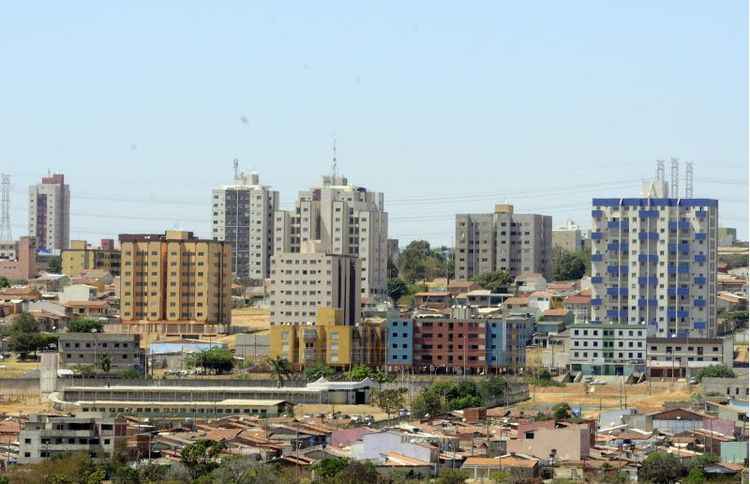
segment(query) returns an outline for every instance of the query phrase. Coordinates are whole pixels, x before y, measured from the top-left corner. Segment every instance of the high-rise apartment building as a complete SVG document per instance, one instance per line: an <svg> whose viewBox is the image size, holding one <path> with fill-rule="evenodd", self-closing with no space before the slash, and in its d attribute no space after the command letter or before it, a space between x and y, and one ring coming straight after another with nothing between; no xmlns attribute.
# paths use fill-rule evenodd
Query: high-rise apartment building
<svg viewBox="0 0 750 484"><path fill-rule="evenodd" d="M123 322L182 321L228 324L231 318L231 246L226 242L196 238L189 232L168 230L165 234L120 234L121 260L120 293L121 301L121 317Z"/></svg>
<svg viewBox="0 0 750 484"><path fill-rule="evenodd" d="M592 322L615 322L619 324L646 324L649 336L668 337L674 335L710 337L715 334L716 320L716 295L718 223L718 201L710 199L677 199L664 197L665 191L651 190L647 198L605 198L593 199L592 254Z"/></svg>
<svg viewBox="0 0 750 484"><path fill-rule="evenodd" d="M274 215L278 208L280 193L260 184L258 174L236 173L233 184L214 189L212 193L212 236L215 240L224 241L232 246L232 271L238 279L262 281L270 275L270 259L274 252L274 241L273 237Z"/></svg>
<svg viewBox="0 0 750 484"><path fill-rule="evenodd" d="M320 187L315 187L308 191L299 192L294 211L276 211L274 233L275 254L298 253L303 242L319 240L322 244L322 250L327 254L355 256L360 266L361 278L361 293L363 298L376 299L384 297L387 276L388 240L388 215L384 210L384 198L382 193L369 191L365 188L351 185L344 176L324 176Z"/></svg>
<svg viewBox="0 0 750 484"><path fill-rule="evenodd" d="M270 299L272 324L302 324L316 321L318 309L323 307L341 310L344 323L350 325L359 322L361 309L360 280L360 264L355 256L325 253L321 241L304 241L301 246L301 252L287 252L275 254L272 258Z"/></svg>
<svg viewBox="0 0 750 484"><path fill-rule="evenodd" d="M525 272L536 272L549 279L552 271L552 217L534 214L517 214L513 212L513 205L497 204L494 213L486 214L457 214L455 228L455 278L463 280L468 280L477 275L488 272L505 271L514 277Z"/></svg>
<svg viewBox="0 0 750 484"><path fill-rule="evenodd" d="M58 252L68 247L70 238L70 195L69 186L65 183L63 174L54 174L50 176L43 177L41 183L29 187L29 235L35 237L38 248L53 252Z"/></svg>

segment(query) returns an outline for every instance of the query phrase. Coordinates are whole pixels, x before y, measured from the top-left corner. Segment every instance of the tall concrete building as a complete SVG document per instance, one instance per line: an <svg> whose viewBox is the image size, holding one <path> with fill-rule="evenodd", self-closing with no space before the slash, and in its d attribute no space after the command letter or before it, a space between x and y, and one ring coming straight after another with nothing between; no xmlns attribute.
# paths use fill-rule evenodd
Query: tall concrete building
<svg viewBox="0 0 750 484"><path fill-rule="evenodd" d="M361 268L356 256L325 253L321 241L303 241L300 252L277 253L272 258L270 299L272 324L304 324L316 321L318 309L323 307L341 310L344 323L350 325L359 322L361 309L360 280Z"/></svg>
<svg viewBox="0 0 750 484"><path fill-rule="evenodd" d="M231 321L231 246L226 242L198 239L190 232L167 230L165 234L121 234L119 238L121 250L121 272L120 281L121 317L123 322L182 321L227 324Z"/></svg>
<svg viewBox="0 0 750 484"><path fill-rule="evenodd" d="M234 183L212 190L212 236L215 240L226 241L232 248L232 271L238 279L261 281L270 275L270 259L274 252L274 241L273 237L274 215L278 209L279 193L260 183L258 174L235 173Z"/></svg>
<svg viewBox="0 0 750 484"><path fill-rule="evenodd" d="M323 176L321 187L315 187L308 191L299 192L294 211L276 211L274 233L275 254L300 253L301 243L319 240L325 254L355 256L360 266L361 278L361 296L370 300L384 298L387 275L388 241L388 215L384 210L384 198L382 193L369 191L365 188L351 185L344 176Z"/></svg>
<svg viewBox="0 0 750 484"><path fill-rule="evenodd" d="M515 214L512 205L496 204L494 213L484 214L457 214L455 228L455 279L467 280L477 275L488 272L505 271L515 277L524 272L537 272L549 278L552 272L552 217L534 214Z"/></svg>
<svg viewBox="0 0 750 484"><path fill-rule="evenodd" d="M96 269L106 271L115 276L120 275L120 251L114 248L114 241L111 239L103 239L99 248L93 248L84 240L72 240L69 248L63 250L61 255L62 263L62 273L70 277L78 277L83 271Z"/></svg>
<svg viewBox="0 0 750 484"><path fill-rule="evenodd" d="M590 231L582 228L575 224L572 220L568 220L566 224L553 229L552 236L552 244L553 248L558 248L568 252L575 252L581 250L590 250Z"/></svg>
<svg viewBox="0 0 750 484"><path fill-rule="evenodd" d="M592 200L592 322L615 322L619 324L647 324L648 336L669 337L673 335L714 337L716 325L716 295L718 223L718 201L710 199L684 199L666 198L666 190L650 190L645 198L600 198Z"/></svg>
<svg viewBox="0 0 750 484"><path fill-rule="evenodd" d="M43 177L41 183L29 187L29 235L35 237L38 248L53 252L58 252L69 247L70 236L70 195L69 186L65 183L63 174L54 174L50 176Z"/></svg>

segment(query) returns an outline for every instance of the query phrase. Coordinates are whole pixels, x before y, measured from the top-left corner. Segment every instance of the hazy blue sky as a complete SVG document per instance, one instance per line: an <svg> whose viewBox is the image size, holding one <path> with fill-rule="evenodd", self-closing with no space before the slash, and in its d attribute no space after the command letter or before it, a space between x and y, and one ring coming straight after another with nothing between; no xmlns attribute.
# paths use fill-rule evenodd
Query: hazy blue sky
<svg viewBox="0 0 750 484"><path fill-rule="evenodd" d="M48 170L64 172L72 190L72 237L93 239L125 232L159 231L176 225L208 235L210 188L231 180L233 157L260 173L262 181L281 190L282 205L291 206L297 191L317 183L330 169L331 138L337 136L340 170L353 182L385 193L393 237L449 243L455 212L490 211L495 201L511 201L518 211L553 214L555 226L570 218L589 226L591 197L637 196L640 179L653 175L656 158L677 157L695 162L697 197L719 197L721 220L747 236L748 123L747 2L743 0L544 1L424 2L197 2L178 1L7 2L0 16L0 171L14 174L12 217L16 236L26 233L26 189Z"/></svg>

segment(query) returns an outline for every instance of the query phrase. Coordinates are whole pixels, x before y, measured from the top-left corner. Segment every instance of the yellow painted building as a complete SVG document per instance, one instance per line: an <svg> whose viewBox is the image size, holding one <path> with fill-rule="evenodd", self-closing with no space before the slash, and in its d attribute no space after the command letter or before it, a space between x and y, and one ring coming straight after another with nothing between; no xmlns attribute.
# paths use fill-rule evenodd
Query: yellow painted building
<svg viewBox="0 0 750 484"><path fill-rule="evenodd" d="M70 242L70 248L63 250L61 254L62 264L62 273L69 277L78 277L83 271L90 270L104 270L115 276L120 275L121 259L121 255L120 251L113 248L91 248L85 240L74 240Z"/></svg>
<svg viewBox="0 0 750 484"><path fill-rule="evenodd" d="M324 362L327 366L345 368L358 365L381 366L384 360L385 342L382 324L364 323L352 326L344 324L344 314L341 309L319 308L315 325L279 325L270 327L270 349L271 357L281 356L298 368Z"/></svg>
<svg viewBox="0 0 750 484"><path fill-rule="evenodd" d="M120 281L121 315L123 322L146 321L188 321L204 323L229 324L231 320L231 245L222 241L198 239L190 232L169 230L163 234L120 234L122 261Z"/></svg>

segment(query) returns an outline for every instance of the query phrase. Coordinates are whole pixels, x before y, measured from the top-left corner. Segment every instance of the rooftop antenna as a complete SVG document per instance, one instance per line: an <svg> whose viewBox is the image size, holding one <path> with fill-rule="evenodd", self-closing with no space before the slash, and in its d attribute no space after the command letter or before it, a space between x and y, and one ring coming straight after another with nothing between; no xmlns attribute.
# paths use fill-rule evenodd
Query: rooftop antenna
<svg viewBox="0 0 750 484"><path fill-rule="evenodd" d="M694 194L693 187L693 162L691 161L686 162L685 181L685 197L689 199L693 198Z"/></svg>
<svg viewBox="0 0 750 484"><path fill-rule="evenodd" d="M233 163L234 176L234 180L238 180L239 178L239 160L236 158L234 158Z"/></svg>
<svg viewBox="0 0 750 484"><path fill-rule="evenodd" d="M671 167L671 177L670 196L677 198L679 197L679 159L673 157L670 159Z"/></svg>
<svg viewBox="0 0 750 484"><path fill-rule="evenodd" d="M10 217L10 174L0 174L0 241L9 241L13 240Z"/></svg>
<svg viewBox="0 0 750 484"><path fill-rule="evenodd" d="M337 164L336 147L336 138L334 135L333 139L332 150L332 182L335 183L335 181L334 181L338 174Z"/></svg>

